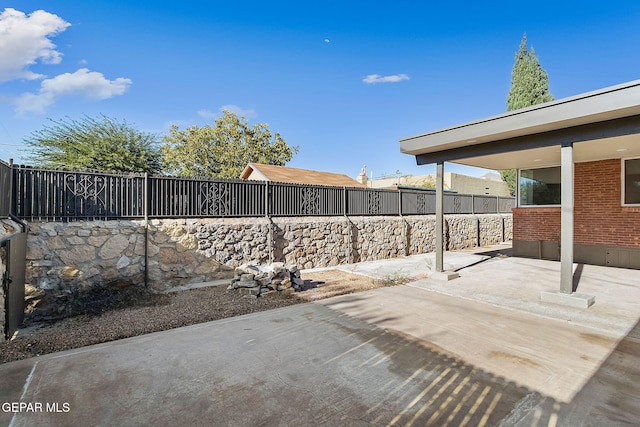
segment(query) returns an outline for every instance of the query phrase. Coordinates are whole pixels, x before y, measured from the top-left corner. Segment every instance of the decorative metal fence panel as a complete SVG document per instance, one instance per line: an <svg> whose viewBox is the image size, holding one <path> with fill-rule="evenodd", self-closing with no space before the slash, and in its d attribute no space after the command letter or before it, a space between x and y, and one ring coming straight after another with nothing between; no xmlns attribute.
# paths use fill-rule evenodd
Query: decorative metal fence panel
<svg viewBox="0 0 640 427"><path fill-rule="evenodd" d="M473 195L473 213L478 214L494 213L498 212L498 199L496 196L480 195Z"/></svg>
<svg viewBox="0 0 640 427"><path fill-rule="evenodd" d="M11 186L11 167L0 162L0 213L8 213L13 196L15 214L22 219L63 220L126 218L302 216L379 215L422 215L435 213L436 196L434 192L408 189L392 190L293 184L257 181L198 179L133 175L126 175L48 170L22 166L13 166L13 191L4 191ZM444 212L448 214L497 213L509 213L516 202L512 198L444 193Z"/></svg>
<svg viewBox="0 0 640 427"><path fill-rule="evenodd" d="M145 189L143 176L132 176L85 172L75 172L39 169L21 166L16 168L14 184L16 216L21 218L42 219L96 219L129 218L144 216L144 199Z"/></svg>
<svg viewBox="0 0 640 427"><path fill-rule="evenodd" d="M292 184L269 184L271 191L270 198L271 204L269 212L274 216L314 216L318 215L335 216L344 214L344 189L340 187L332 187Z"/></svg>
<svg viewBox="0 0 640 427"><path fill-rule="evenodd" d="M148 181L149 189L149 217L225 217L264 216L266 212L266 188L264 182L250 181L193 179L162 177L149 177Z"/></svg>
<svg viewBox="0 0 640 427"><path fill-rule="evenodd" d="M11 196L12 198L11 184L12 168L7 164L1 161L0 162L0 217L8 217L11 212Z"/></svg>
<svg viewBox="0 0 640 427"><path fill-rule="evenodd" d="M445 193L443 202L444 206L444 213L449 214L469 214L473 213L473 196L469 195Z"/></svg>
<svg viewBox="0 0 640 427"><path fill-rule="evenodd" d="M399 191L350 188L347 191L347 207L346 211L347 215L399 215Z"/></svg>
<svg viewBox="0 0 640 427"><path fill-rule="evenodd" d="M417 192L413 192L401 191L401 199L402 215L417 215L434 214L436 210L436 194L433 192L427 192L423 191Z"/></svg>
<svg viewBox="0 0 640 427"><path fill-rule="evenodd" d="M511 213L513 208L515 208L515 198L511 197L498 197L498 207L497 212L502 213Z"/></svg>

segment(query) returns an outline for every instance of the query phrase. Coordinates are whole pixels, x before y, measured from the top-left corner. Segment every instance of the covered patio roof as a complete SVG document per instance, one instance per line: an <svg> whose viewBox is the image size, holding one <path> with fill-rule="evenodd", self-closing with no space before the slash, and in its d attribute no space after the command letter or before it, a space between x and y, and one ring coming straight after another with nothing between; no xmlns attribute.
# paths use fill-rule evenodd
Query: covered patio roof
<svg viewBox="0 0 640 427"><path fill-rule="evenodd" d="M556 166L561 167L561 225L560 248L561 267L560 292L543 293L542 300L588 308L594 301L594 297L573 292L574 163L581 162L640 156L640 79L631 82L575 96L522 109L440 130L399 140L401 152L415 156L418 165L436 163L436 265L437 277L447 281L458 276L453 272L444 271L443 255L444 247L443 223L444 219L442 198L444 163L450 162L498 170L516 168L523 169Z"/></svg>
<svg viewBox="0 0 640 427"><path fill-rule="evenodd" d="M451 127L401 139L400 152L415 155L418 165L442 162L450 162L492 169L529 168L557 166L561 163L560 146L569 143L574 143L574 162L581 162L615 158L640 156L640 142L634 135L640 134L640 79L631 82L498 115Z"/></svg>

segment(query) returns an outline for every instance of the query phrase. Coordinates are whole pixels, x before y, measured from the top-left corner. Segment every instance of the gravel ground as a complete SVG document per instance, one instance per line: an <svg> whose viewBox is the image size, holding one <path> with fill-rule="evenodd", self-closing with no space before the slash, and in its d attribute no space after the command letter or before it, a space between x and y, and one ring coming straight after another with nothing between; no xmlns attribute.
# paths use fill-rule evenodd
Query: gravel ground
<svg viewBox="0 0 640 427"><path fill-rule="evenodd" d="M57 321L53 323L42 322L34 323L20 330L17 337L12 340L0 343L0 364L54 352L66 350L189 325L288 306L338 295L369 290L384 286L399 284L398 281L377 281L364 276L350 274L336 270L331 270L303 275L312 288L287 297L279 294L253 299L244 298L236 291L219 286L159 295L141 294L138 298L128 302L129 306L81 315Z"/></svg>

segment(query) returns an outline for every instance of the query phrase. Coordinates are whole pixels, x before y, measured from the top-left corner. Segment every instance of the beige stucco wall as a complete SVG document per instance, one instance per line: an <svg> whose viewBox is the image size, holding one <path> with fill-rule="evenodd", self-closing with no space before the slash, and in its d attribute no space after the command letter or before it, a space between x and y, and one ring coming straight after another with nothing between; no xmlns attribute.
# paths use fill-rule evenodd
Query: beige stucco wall
<svg viewBox="0 0 640 427"><path fill-rule="evenodd" d="M461 194L488 195L506 197L510 197L509 189L506 183L500 180L488 179L449 172L445 172L443 178L443 186L445 190L455 191ZM412 175L372 180L369 181L369 186L373 188L383 188L392 187L397 185L406 186L423 186L427 183L432 183L435 187L435 174L416 176Z"/></svg>

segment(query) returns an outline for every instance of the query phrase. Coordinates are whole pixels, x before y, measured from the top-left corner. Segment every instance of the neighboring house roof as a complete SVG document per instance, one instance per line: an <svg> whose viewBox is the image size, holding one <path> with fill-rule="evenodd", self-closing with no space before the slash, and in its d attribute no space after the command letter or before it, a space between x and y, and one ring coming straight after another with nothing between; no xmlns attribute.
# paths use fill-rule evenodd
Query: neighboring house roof
<svg viewBox="0 0 640 427"><path fill-rule="evenodd" d="M254 163L249 163L239 177L242 179L259 180L278 182L317 185L359 187L366 187L345 174L341 174L303 169Z"/></svg>

